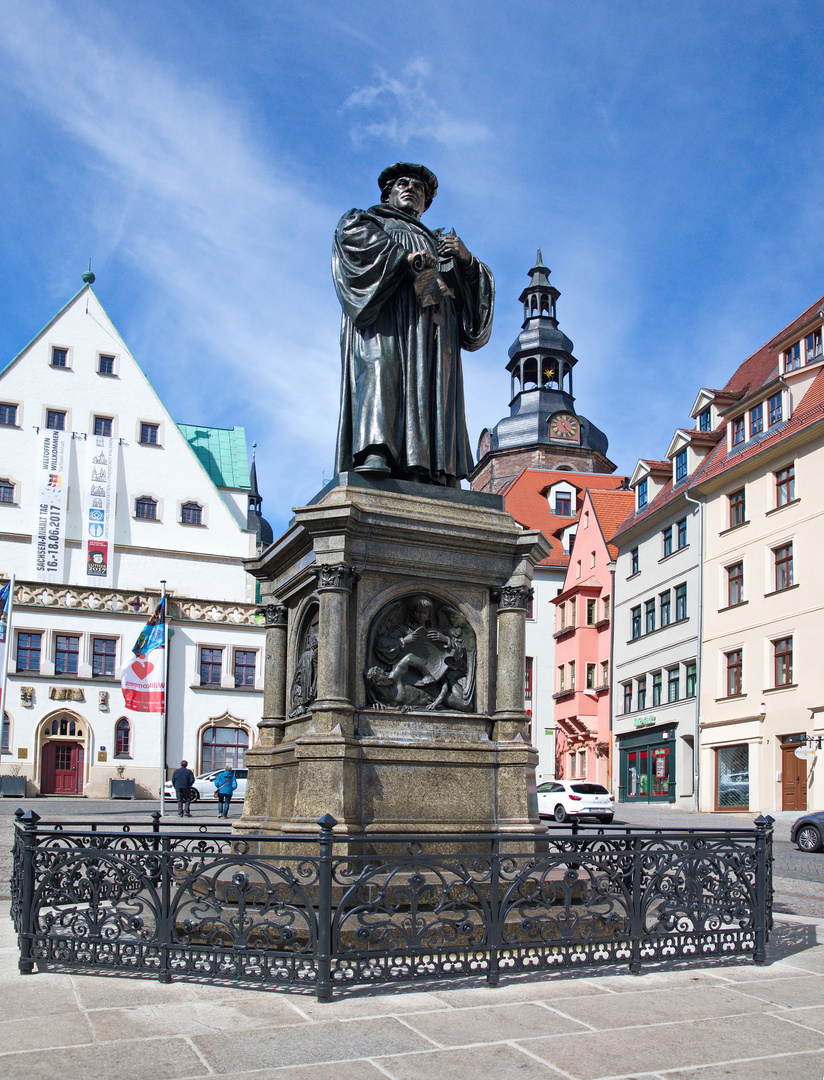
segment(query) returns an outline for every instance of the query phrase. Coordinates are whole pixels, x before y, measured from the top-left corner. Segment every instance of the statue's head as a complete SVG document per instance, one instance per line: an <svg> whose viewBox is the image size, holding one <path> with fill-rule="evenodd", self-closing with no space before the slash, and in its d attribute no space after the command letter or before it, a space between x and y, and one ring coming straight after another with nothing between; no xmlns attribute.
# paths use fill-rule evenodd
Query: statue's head
<svg viewBox="0 0 824 1080"><path fill-rule="evenodd" d="M378 183L381 193L381 201L419 217L429 207L437 192L438 182L436 175L424 165L405 162L397 162L382 171L378 179Z"/></svg>
<svg viewBox="0 0 824 1080"><path fill-rule="evenodd" d="M424 625L431 620L433 613L433 606L431 600L427 597L423 595L419 595L412 598L409 605L409 610L412 620L420 625Z"/></svg>

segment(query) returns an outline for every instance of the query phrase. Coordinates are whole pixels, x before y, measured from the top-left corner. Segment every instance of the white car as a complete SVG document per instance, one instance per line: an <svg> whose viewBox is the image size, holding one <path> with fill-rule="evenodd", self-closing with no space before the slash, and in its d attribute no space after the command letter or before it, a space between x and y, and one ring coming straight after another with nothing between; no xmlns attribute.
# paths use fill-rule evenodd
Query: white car
<svg viewBox="0 0 824 1080"><path fill-rule="evenodd" d="M607 824L612 822L614 815L614 796L603 786L594 782L580 781L553 780L540 784L537 788L539 815L543 817L552 817L557 821L563 823L572 813L582 817L594 817L602 823Z"/></svg>
<svg viewBox="0 0 824 1080"><path fill-rule="evenodd" d="M217 794L214 784L214 779L222 770L214 770L206 774L202 774L196 777L193 787L194 793L192 801L195 802L201 799L217 799ZM233 799L243 800L245 794L248 772L245 768L232 769L237 782L237 787L232 794ZM176 801L177 795L170 779L164 783L164 798Z"/></svg>

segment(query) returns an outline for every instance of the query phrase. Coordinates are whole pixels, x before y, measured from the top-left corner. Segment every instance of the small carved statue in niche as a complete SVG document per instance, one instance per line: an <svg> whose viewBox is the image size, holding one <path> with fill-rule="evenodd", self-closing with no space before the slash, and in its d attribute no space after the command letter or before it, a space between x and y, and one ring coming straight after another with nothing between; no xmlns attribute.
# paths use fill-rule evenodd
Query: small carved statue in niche
<svg viewBox="0 0 824 1080"><path fill-rule="evenodd" d="M299 651L290 693L289 717L291 718L305 714L316 697L317 691L318 635L318 613L317 611L307 620L300 640Z"/></svg>
<svg viewBox="0 0 824 1080"><path fill-rule="evenodd" d="M365 679L370 708L426 711L449 710L474 712L476 655L475 636L469 624L456 608L424 595L418 594L392 603L382 610L373 622L368 645Z"/></svg>

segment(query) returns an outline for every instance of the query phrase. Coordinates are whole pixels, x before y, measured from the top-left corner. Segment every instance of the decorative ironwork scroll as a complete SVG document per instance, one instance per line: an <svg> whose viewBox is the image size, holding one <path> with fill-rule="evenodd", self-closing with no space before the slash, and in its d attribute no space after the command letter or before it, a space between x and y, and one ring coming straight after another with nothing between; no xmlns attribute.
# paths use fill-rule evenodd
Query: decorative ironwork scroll
<svg viewBox="0 0 824 1080"><path fill-rule="evenodd" d="M149 829L133 822L100 831L95 824L42 822L31 810L17 820L13 853L12 915L20 947L20 971L29 974L35 966L116 970L155 976L165 983L178 976L314 988L320 1000L328 1000L335 986L425 978L445 980L482 973L494 985L503 974L620 963L637 972L645 962L749 956L763 964L771 921L772 820L757 818L754 829L636 830L614 827L549 829L545 835L503 834L381 837L379 858L350 838L348 854L336 854L335 818L322 817L320 835L238 837L203 826L165 828L158 813ZM278 847L277 854L258 855L258 842Z"/></svg>

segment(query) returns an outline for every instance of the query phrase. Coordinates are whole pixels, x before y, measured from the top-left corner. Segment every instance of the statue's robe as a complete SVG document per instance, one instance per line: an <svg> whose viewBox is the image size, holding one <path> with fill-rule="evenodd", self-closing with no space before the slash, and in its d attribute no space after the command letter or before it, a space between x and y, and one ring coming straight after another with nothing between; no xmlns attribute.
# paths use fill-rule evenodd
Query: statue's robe
<svg viewBox="0 0 824 1080"><path fill-rule="evenodd" d="M460 349L473 351L485 345L491 332L494 302L494 280L488 268L474 257L466 268L457 264L449 282L456 296L444 298L438 306L422 307L414 291L414 277L406 260L409 252L427 250L437 257L437 236L414 217L385 204L363 211L353 209L342 217L336 231L332 265L335 288L343 310L341 331L342 369L341 406L335 472L347 471L361 463L370 447L385 447L394 475L444 484L451 478L465 478L474 464L466 426Z"/></svg>

